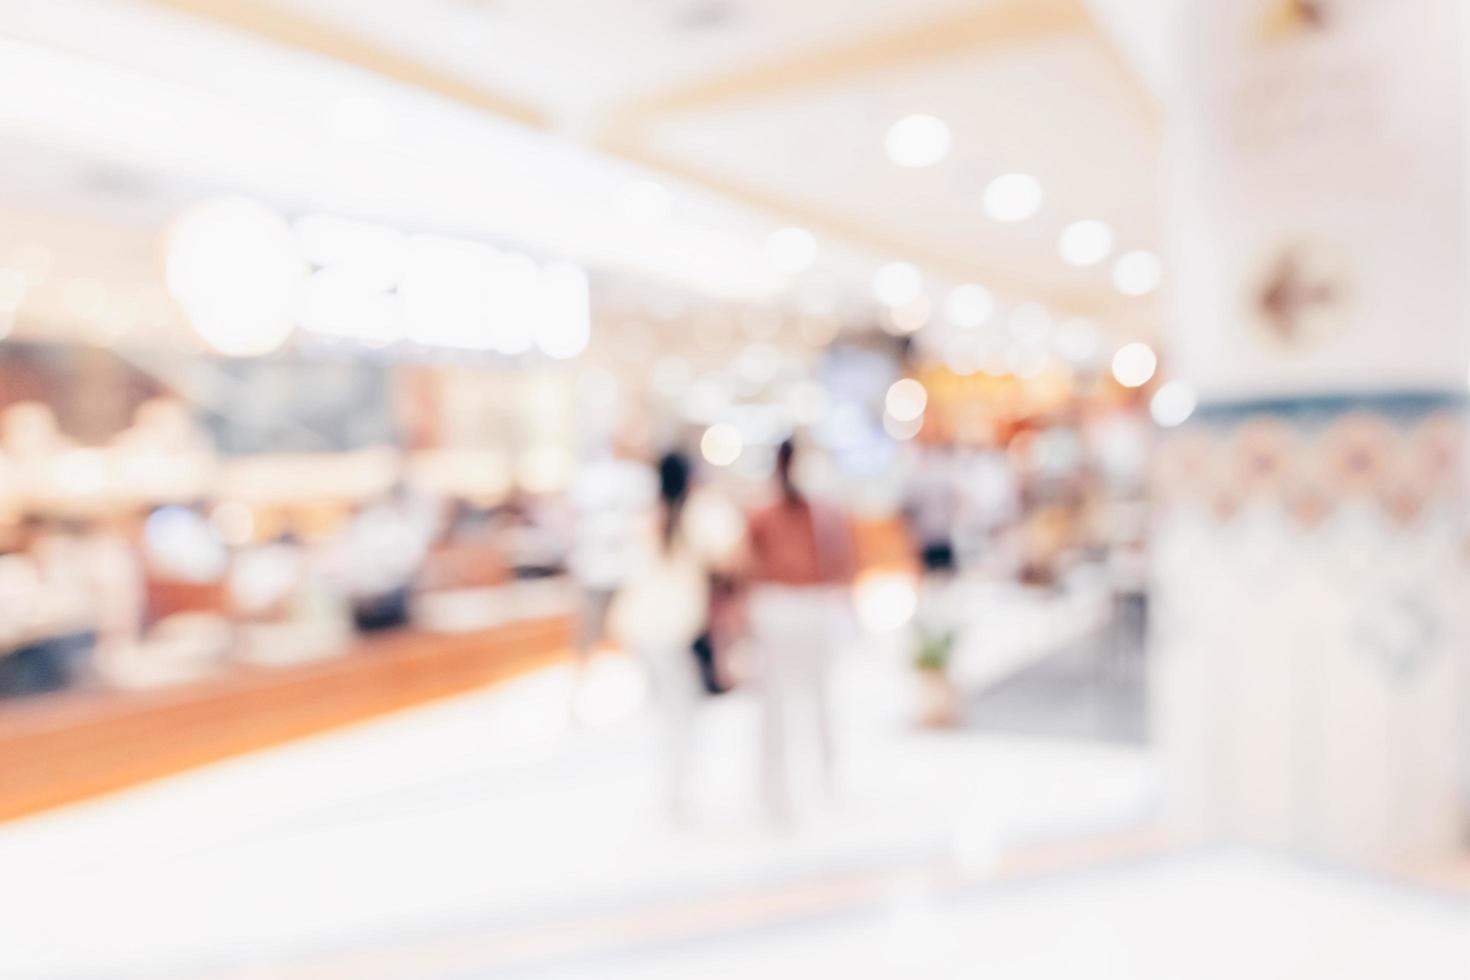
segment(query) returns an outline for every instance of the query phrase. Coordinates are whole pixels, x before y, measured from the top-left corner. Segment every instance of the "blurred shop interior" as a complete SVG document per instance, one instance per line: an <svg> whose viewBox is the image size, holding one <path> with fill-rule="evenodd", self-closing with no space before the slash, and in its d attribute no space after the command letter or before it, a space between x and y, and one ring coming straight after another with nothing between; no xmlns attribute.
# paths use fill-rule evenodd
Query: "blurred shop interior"
<svg viewBox="0 0 1470 980"><path fill-rule="evenodd" d="M1371 0L618 0L71 0L0 3L0 588L0 857L38 889L0 907L27 935L0 962L24 976L742 976L768 957L776 976L1217 976L1179 959L1219 936L1170 918L1195 901L1253 932L1217 975L1451 977L1470 952L1470 784L1461 417L1470 342L1461 296L1465 32L1454 0L1414 0L1418 21ZM845 610L824 635L822 778L791 731L771 733L781 667L760 629L763 596L817 596L777 570L760 516L789 503L822 553L824 507L840 517L852 562L833 582ZM700 693L668 729L668 679L616 625L649 515L701 558L699 624L676 644ZM797 788L793 822L768 820L772 738L790 741ZM692 775L691 805L670 817L662 799L665 740ZM65 904L90 953L42 921ZM638 615L678 618L676 589ZM211 916L181 896L230 892Z"/></svg>

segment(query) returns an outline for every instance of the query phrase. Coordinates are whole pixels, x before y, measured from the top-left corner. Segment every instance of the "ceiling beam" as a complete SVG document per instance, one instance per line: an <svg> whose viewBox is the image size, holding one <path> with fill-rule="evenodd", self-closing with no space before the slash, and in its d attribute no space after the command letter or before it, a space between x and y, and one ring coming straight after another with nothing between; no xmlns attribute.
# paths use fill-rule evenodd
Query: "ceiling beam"
<svg viewBox="0 0 1470 980"><path fill-rule="evenodd" d="M328 58L535 128L548 128L548 115L532 105L499 95L475 83L330 24L262 0L138 0L144 4L182 14L281 46Z"/></svg>
<svg viewBox="0 0 1470 980"><path fill-rule="evenodd" d="M1095 32L1095 22L1080 0L996 0L960 14L823 49L807 51L631 101L617 111L617 127L632 126L649 119L705 110L732 103L776 96L789 96L794 90L838 85L856 76L924 64L947 57L969 56L1032 41L1071 35L1086 35Z"/></svg>

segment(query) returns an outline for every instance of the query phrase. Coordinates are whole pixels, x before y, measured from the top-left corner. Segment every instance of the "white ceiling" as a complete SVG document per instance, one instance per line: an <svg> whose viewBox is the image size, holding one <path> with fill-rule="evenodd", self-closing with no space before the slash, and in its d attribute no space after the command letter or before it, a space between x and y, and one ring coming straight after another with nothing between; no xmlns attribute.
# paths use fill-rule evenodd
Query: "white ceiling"
<svg viewBox="0 0 1470 980"><path fill-rule="evenodd" d="M1075 0L420 0L58 0L47 4L0 0L0 81L36 97L0 108L0 127L14 151L0 155L0 212L53 207L83 219L155 229L181 200L206 191L245 190L295 209L322 208L429 229L480 235L729 298L801 293L805 282L783 284L764 264L763 239L783 223L806 225L824 244L812 282L862 297L876 263L905 258L925 267L935 285L978 280L1010 296L1091 315L1123 335L1153 332L1155 303L1118 296L1103 269L1073 269L1056 257L1056 234L1070 220L1101 217L1117 230L1120 248L1155 248L1156 95L1168 77L1163 17L1173 0L1087 0L1095 25ZM910 172L891 165L881 150L887 124L910 111L939 114L954 131L954 153L938 167ZM1038 175L1048 193L1041 214L1016 226L986 219L978 202L989 177L1016 170ZM616 211L618 189L644 176L658 179L674 194L673 216L655 228L631 224ZM1055 30L982 25L988 12L1020 10L1023 22L1041 8L1057 12Z"/></svg>

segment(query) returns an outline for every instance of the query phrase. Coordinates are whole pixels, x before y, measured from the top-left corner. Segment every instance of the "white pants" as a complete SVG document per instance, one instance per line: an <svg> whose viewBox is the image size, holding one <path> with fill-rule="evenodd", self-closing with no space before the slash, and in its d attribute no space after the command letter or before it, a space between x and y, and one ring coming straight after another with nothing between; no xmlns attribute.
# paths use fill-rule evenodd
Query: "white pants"
<svg viewBox="0 0 1470 980"><path fill-rule="evenodd" d="M645 648L639 653L649 673L655 707L660 718L660 733L666 756L668 806L677 819L687 815L694 732L694 719L701 694L699 677L691 645L687 643Z"/></svg>
<svg viewBox="0 0 1470 980"><path fill-rule="evenodd" d="M816 759L820 780L828 792L834 788L835 751L828 685L834 637L839 633L840 591L831 587L761 585L751 591L748 610L758 664L763 705L763 779L766 806L773 817L782 821L792 817L792 762L808 748Z"/></svg>

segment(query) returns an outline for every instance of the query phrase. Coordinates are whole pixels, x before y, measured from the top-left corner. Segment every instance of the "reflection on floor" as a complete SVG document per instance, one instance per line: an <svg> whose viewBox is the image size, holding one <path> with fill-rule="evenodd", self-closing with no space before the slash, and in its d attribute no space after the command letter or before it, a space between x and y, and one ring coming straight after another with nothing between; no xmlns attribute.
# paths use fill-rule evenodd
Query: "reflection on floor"
<svg viewBox="0 0 1470 980"><path fill-rule="evenodd" d="M0 977L417 977L1032 976L1435 976L1432 958L1409 970L1372 973L1401 942L1432 957L1470 922L1463 903L1233 853L1163 858L1147 828L1154 788L1147 753L1135 747L913 729L909 673L892 650L855 656L839 677L844 754L842 798L813 804L805 821L789 833L771 832L755 804L755 706L741 694L710 701L701 720L699 810L691 827L672 828L662 808L655 725L639 710L640 673L625 660L600 661L579 686L566 668L154 784L117 797L0 828L0 863L13 887L0 890ZM1297 972L1257 968L1273 949Z"/></svg>
<svg viewBox="0 0 1470 980"><path fill-rule="evenodd" d="M976 694L966 707L965 724L976 730L1073 739L1091 739L1143 745L1147 735L1145 660L1139 647L1132 645L1123 649L1112 649L1106 638L1078 641Z"/></svg>

